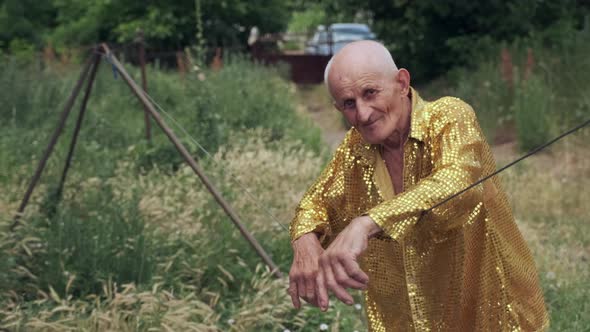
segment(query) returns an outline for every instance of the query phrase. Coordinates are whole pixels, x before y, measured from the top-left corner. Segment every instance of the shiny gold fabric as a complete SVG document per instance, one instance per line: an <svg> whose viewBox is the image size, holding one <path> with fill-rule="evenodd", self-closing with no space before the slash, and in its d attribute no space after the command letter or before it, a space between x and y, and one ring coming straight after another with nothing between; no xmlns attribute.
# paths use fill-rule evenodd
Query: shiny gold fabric
<svg viewBox="0 0 590 332"><path fill-rule="evenodd" d="M404 147L403 192L395 196L390 177L381 155L379 146L368 145L354 128L349 131L329 164L301 201L290 229L292 241L311 231L322 233L322 243L325 247L354 217L368 214L384 231L378 236L370 240L368 249L361 258L361 266L371 279L365 297L370 331L535 331L547 329L549 322L532 255L515 223L506 197L497 178L493 178L428 213L422 212L495 170L495 162L470 106L457 98L445 97L433 102L424 102L412 89L411 131Z"/></svg>

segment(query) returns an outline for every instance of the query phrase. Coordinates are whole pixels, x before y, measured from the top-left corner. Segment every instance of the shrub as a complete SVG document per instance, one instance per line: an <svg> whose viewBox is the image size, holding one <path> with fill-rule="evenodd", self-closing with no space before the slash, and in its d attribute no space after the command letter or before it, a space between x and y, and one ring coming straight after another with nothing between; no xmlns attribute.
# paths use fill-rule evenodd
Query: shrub
<svg viewBox="0 0 590 332"><path fill-rule="evenodd" d="M516 89L515 104L515 118L516 128L519 146L522 150L530 150L548 141L554 135L550 123L555 117L552 106L554 105L551 91L545 82L538 77L533 77Z"/></svg>

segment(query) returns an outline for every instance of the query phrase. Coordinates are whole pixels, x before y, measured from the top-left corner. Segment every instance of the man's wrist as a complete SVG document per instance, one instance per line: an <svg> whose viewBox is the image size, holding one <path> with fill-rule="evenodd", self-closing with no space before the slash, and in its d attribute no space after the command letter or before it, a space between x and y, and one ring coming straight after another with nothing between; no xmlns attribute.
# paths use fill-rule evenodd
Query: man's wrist
<svg viewBox="0 0 590 332"><path fill-rule="evenodd" d="M366 215L355 218L353 221L356 225L355 226L359 227L362 232L368 237L366 238L371 238L373 237L382 231L382 230L379 225L375 223L373 219L369 216Z"/></svg>
<svg viewBox="0 0 590 332"><path fill-rule="evenodd" d="M310 241L314 243L317 241L319 244L319 234L315 232L310 232L300 236L299 238L293 241L292 242L292 246L294 249L296 245L302 243L307 242L309 243Z"/></svg>

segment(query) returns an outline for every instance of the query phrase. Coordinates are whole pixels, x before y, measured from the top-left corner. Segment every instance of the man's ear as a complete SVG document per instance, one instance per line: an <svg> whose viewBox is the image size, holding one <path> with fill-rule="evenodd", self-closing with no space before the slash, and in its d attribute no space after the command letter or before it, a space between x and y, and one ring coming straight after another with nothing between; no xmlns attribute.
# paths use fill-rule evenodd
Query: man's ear
<svg viewBox="0 0 590 332"><path fill-rule="evenodd" d="M396 76L396 80L400 87L400 93L405 96L409 93L410 85L410 75L409 71L403 68L400 68Z"/></svg>

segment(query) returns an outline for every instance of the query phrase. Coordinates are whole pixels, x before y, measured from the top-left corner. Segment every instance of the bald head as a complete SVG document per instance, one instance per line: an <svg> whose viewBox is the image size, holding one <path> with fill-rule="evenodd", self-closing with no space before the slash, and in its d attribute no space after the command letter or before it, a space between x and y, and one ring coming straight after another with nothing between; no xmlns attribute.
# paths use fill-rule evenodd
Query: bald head
<svg viewBox="0 0 590 332"><path fill-rule="evenodd" d="M341 75L364 73L378 73L392 77L397 73L398 69L389 51L381 43L366 40L362 41L353 42L345 46L336 54L331 58L326 67L324 74L324 80L330 90L333 81L338 79Z"/></svg>

